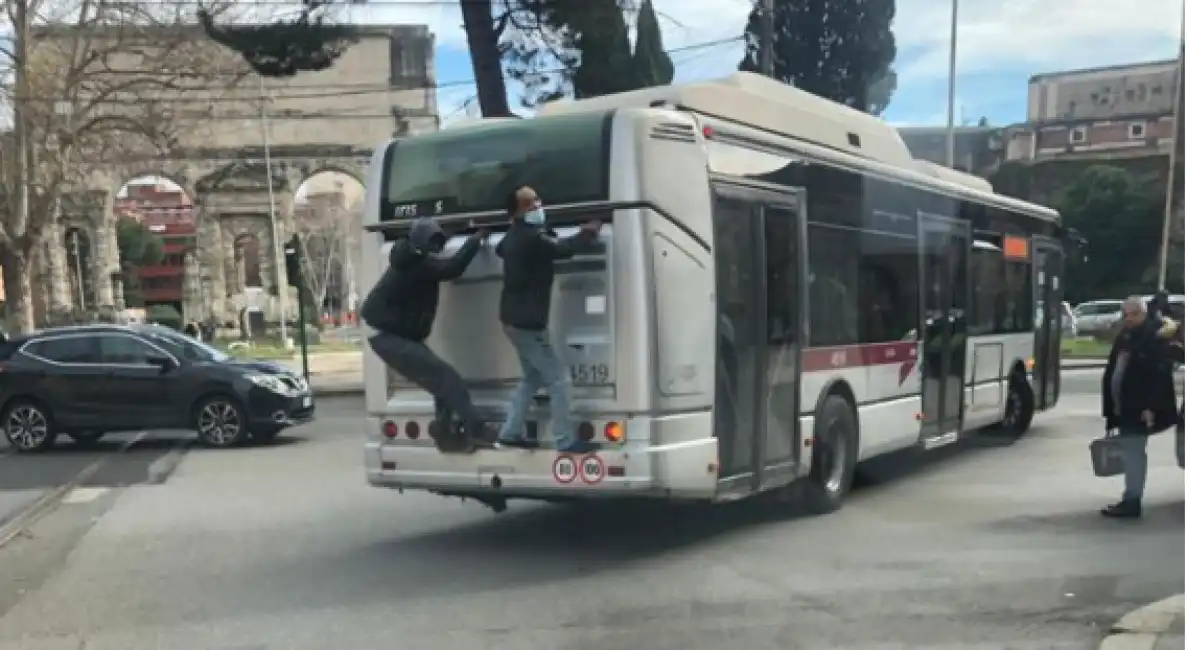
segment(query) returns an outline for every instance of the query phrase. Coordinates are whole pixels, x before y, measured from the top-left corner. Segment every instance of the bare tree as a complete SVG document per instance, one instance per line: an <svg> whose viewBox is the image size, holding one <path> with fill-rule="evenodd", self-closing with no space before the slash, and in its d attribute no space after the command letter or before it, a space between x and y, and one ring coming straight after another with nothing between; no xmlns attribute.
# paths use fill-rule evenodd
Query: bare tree
<svg viewBox="0 0 1187 650"><path fill-rule="evenodd" d="M12 107L13 126L0 149L0 266L3 270L10 328L26 332L35 325L31 304L31 264L66 194L87 188L91 178L130 162L169 155L185 130L199 128L202 115L214 110L213 101L202 105L186 98L188 93L210 94L211 89L230 85L245 71L242 63L205 40L190 3L153 0L3 0L0 21L12 27L13 40L0 40L0 100ZM12 152L24 149L26 160Z"/></svg>
<svg viewBox="0 0 1187 650"><path fill-rule="evenodd" d="M353 252L359 242L361 216L359 203L346 207L341 192L311 196L296 211L295 225L301 246L302 271L306 286L315 304L319 307L325 304L328 296L334 304L342 305L347 302L352 288L349 281L350 269L356 261Z"/></svg>

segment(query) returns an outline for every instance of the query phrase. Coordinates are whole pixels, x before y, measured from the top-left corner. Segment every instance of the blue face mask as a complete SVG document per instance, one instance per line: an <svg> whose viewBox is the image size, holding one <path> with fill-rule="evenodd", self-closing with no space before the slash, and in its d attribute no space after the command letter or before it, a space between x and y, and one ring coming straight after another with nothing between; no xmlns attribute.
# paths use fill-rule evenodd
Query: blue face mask
<svg viewBox="0 0 1187 650"><path fill-rule="evenodd" d="M541 207L538 207L523 214L525 223L537 226L545 224L546 220L545 210Z"/></svg>

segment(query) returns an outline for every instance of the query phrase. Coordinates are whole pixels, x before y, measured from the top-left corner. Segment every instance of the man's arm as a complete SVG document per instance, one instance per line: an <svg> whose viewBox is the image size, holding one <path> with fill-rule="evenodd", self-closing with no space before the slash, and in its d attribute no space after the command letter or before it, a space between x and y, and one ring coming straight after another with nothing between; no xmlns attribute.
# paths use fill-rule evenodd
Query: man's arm
<svg viewBox="0 0 1187 650"><path fill-rule="evenodd" d="M561 260L568 259L580 252L590 249L597 240L600 229L600 222L590 222L582 226L578 233L564 239L554 239L541 234L538 238L539 245L543 253L553 260Z"/></svg>
<svg viewBox="0 0 1187 650"><path fill-rule="evenodd" d="M487 235L485 232L478 232L468 238L462 246L453 256L446 258L428 256L428 267L433 275L440 281L449 281L460 277L465 271L476 255Z"/></svg>

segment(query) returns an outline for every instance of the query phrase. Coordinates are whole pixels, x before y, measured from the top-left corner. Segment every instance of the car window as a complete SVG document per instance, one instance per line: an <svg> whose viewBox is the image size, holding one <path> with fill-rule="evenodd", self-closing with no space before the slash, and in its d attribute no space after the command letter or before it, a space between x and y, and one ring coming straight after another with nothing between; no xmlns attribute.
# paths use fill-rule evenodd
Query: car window
<svg viewBox="0 0 1187 650"><path fill-rule="evenodd" d="M103 335L98 337L100 359L103 364L116 364L147 365L149 357L161 354L144 342L130 336L118 335Z"/></svg>
<svg viewBox="0 0 1187 650"><path fill-rule="evenodd" d="M70 336L66 337L41 339L30 343L23 349L29 354L58 363L96 363L98 359L98 353L95 338L87 336Z"/></svg>

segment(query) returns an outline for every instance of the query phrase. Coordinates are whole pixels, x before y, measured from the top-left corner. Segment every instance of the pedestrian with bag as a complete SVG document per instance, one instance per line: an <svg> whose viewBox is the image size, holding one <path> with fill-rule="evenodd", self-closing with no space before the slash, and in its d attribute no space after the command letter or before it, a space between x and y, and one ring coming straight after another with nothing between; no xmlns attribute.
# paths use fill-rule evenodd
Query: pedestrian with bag
<svg viewBox="0 0 1187 650"><path fill-rule="evenodd" d="M389 267L365 299L360 311L361 319L377 333L367 341L371 348L384 363L433 396L436 407L435 423L429 427L429 434L442 452L470 452L476 447L493 447L493 434L474 407L466 384L457 371L433 352L425 343L431 332L438 306L440 283L459 278L475 257L489 233L482 228L466 240L454 256L441 256L448 239L438 224L430 218L420 218L412 224L408 236L393 244L389 256ZM452 425L455 412L461 419L463 428L459 431Z"/></svg>
<svg viewBox="0 0 1187 650"><path fill-rule="evenodd" d="M541 388L548 389L552 431L557 451L580 453L597 450L596 444L576 439L570 412L570 379L568 370L552 344L549 323L556 261L570 258L582 250L590 248L596 243L601 223L595 220L582 225L578 234L560 240L548 229L545 210L534 188L524 185L513 190L507 199L506 207L512 225L495 250L504 262L504 280L500 303L500 318L506 334L516 351L522 370L521 379L512 397L507 418L498 437L499 444L517 447L534 447L538 442L525 438L524 429L528 409L535 394Z"/></svg>
<svg viewBox="0 0 1187 650"><path fill-rule="evenodd" d="M1124 475L1124 488L1121 500L1100 510L1103 516L1115 518L1136 518L1141 516L1148 461L1146 450L1149 436L1166 430L1176 425L1178 417L1169 339L1160 335L1162 320L1148 313L1147 304L1140 298L1130 297L1122 305L1122 328L1112 346L1102 381L1102 412L1106 425L1107 438L1119 453Z"/></svg>

